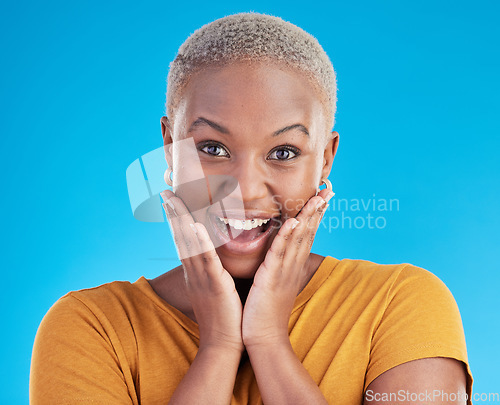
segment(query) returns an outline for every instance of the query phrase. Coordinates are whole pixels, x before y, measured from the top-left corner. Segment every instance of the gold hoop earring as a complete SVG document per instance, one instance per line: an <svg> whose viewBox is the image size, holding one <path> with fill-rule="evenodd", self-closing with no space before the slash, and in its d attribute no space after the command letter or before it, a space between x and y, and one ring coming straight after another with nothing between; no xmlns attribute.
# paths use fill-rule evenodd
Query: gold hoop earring
<svg viewBox="0 0 500 405"><path fill-rule="evenodd" d="M324 184L325 184L327 190L332 191L332 184L328 178L324 178L320 180L322 181L321 182L320 186ZM335 193L334 194L335 196Z"/></svg>
<svg viewBox="0 0 500 405"><path fill-rule="evenodd" d="M171 187L173 186L173 182L171 176L173 172L171 167L168 167L164 174L164 179L167 185Z"/></svg>

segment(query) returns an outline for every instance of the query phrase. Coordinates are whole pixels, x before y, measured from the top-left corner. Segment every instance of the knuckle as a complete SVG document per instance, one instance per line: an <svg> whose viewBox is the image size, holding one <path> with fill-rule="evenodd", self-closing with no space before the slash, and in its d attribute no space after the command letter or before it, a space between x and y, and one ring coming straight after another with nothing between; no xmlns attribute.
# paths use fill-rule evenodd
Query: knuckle
<svg viewBox="0 0 500 405"><path fill-rule="evenodd" d="M210 263L216 260L217 254L214 250L210 250L212 251L207 252L202 255L202 259L204 263Z"/></svg>
<svg viewBox="0 0 500 405"><path fill-rule="evenodd" d="M179 236L180 235L175 234L174 235L173 240L174 238L174 243L178 246L179 246L182 240Z"/></svg>
<svg viewBox="0 0 500 405"><path fill-rule="evenodd" d="M317 213L321 215L322 214L326 211L327 205L328 204L323 204L317 211Z"/></svg>
<svg viewBox="0 0 500 405"><path fill-rule="evenodd" d="M275 256L280 259L282 259L285 255L285 248L281 248L279 249L270 249Z"/></svg>

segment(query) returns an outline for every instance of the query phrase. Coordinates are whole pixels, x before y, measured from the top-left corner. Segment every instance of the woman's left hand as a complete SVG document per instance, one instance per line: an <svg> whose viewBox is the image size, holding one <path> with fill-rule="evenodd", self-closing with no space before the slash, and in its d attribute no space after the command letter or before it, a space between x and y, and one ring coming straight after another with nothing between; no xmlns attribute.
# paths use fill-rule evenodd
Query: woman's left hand
<svg viewBox="0 0 500 405"><path fill-rule="evenodd" d="M288 331L288 323L295 300L300 289L306 280L305 266L322 216L327 207L326 203L333 193L329 194L328 190L322 190L318 195L310 198L297 217L288 219L282 226L256 273L243 310L242 329L242 337L244 344L247 348L258 345L279 344L289 342Z"/></svg>

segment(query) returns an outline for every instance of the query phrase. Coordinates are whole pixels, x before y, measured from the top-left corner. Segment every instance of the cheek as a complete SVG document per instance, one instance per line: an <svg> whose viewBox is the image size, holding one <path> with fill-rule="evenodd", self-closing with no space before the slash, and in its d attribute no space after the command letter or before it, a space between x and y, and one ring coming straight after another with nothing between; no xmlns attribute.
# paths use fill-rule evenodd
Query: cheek
<svg viewBox="0 0 500 405"><path fill-rule="evenodd" d="M317 190L309 185L303 185L297 184L294 188L290 188L285 192L278 197L276 195L276 201L283 215L287 217L295 217L306 204L311 197L315 196Z"/></svg>
<svg viewBox="0 0 500 405"><path fill-rule="evenodd" d="M275 201L282 212L290 217L294 216L300 211L310 198L316 195L317 188L319 184L316 185L313 164L308 167L301 170L293 171L293 173L285 174L276 177L275 185L274 189Z"/></svg>

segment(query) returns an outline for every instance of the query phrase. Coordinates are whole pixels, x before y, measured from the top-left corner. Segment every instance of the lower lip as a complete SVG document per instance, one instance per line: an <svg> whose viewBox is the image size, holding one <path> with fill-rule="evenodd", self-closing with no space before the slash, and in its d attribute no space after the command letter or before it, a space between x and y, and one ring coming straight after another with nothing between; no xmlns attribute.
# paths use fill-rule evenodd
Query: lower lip
<svg viewBox="0 0 500 405"><path fill-rule="evenodd" d="M244 242L238 242L230 238L224 234L214 222L220 219L213 217L210 217L210 221L213 232L220 243L218 245L233 253L240 254L249 254L260 250L266 243L272 233L277 227L276 221L279 221L280 217L270 220L272 221L268 228L256 238L250 241Z"/></svg>

